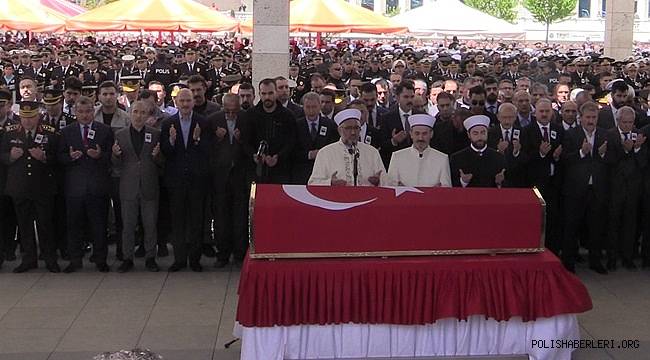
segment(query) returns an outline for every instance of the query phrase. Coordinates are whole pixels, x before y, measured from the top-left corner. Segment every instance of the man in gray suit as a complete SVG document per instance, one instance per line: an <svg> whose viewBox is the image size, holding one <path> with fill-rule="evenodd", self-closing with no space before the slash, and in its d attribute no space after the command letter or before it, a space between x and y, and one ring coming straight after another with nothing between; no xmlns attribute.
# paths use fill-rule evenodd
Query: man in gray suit
<svg viewBox="0 0 650 360"><path fill-rule="evenodd" d="M138 100L133 104L131 109L132 121L129 127L117 131L112 149L112 160L114 167L121 172L119 191L123 224L122 245L124 260L117 271L122 273L130 271L134 266L135 229L141 214L144 231L144 246L146 253L146 260L145 265L148 270L154 272L160 271L155 260L157 237L157 223L159 196L159 173L162 162L160 151L160 130L149 126L145 125L146 120L154 114L154 106L149 102Z"/></svg>

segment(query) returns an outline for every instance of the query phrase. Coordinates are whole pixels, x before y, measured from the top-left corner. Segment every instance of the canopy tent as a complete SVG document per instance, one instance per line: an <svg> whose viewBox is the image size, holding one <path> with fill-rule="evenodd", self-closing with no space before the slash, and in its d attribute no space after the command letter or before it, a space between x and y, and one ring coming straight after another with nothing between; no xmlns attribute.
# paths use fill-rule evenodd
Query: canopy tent
<svg viewBox="0 0 650 360"><path fill-rule="evenodd" d="M456 36L467 39L493 38L500 39L514 39L521 40L525 39L525 32L517 26L482 12L466 5L457 0L433 0L429 3L394 17L395 21L408 27L410 32L420 35L425 35L442 38Z"/></svg>
<svg viewBox="0 0 650 360"><path fill-rule="evenodd" d="M5 31L10 30L39 32L53 32L61 30L65 23L60 17L50 12L46 9L36 0L25 0L21 1L11 0L0 0L0 29Z"/></svg>
<svg viewBox="0 0 650 360"><path fill-rule="evenodd" d="M191 0L121 0L99 7L66 20L66 30L71 31L126 31L130 30L161 31L202 31L206 32L237 31L239 23L235 19L222 15L208 7Z"/></svg>
<svg viewBox="0 0 650 360"><path fill-rule="evenodd" d="M52 10L59 14L60 14L67 18L75 16L86 12L86 9L82 7L68 1L64 0L40 0L40 3L47 8Z"/></svg>
<svg viewBox="0 0 650 360"><path fill-rule="evenodd" d="M290 2L290 32L322 32L335 33L348 32L378 34L407 32L407 27L396 23L390 19L365 8L349 3L344 0L295 0ZM252 32L252 22L248 21L241 25L243 31Z"/></svg>

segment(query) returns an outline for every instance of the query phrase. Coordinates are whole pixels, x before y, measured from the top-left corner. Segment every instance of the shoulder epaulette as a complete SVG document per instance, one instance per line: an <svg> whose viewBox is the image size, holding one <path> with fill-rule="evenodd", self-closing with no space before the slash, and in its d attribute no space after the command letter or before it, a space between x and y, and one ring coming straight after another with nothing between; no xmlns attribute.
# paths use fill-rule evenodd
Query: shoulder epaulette
<svg viewBox="0 0 650 360"><path fill-rule="evenodd" d="M46 131L51 133L55 133L56 132L56 128L48 124L41 124L41 128Z"/></svg>
<svg viewBox="0 0 650 360"><path fill-rule="evenodd" d="M8 131L12 131L21 129L21 125L19 124L13 124L6 127L7 132Z"/></svg>

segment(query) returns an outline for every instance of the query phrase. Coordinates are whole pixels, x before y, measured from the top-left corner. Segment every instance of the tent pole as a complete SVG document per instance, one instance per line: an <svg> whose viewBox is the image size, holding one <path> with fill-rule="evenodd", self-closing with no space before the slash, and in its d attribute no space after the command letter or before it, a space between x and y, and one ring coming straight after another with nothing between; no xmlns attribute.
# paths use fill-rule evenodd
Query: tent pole
<svg viewBox="0 0 650 360"><path fill-rule="evenodd" d="M317 32L316 39L316 47L319 48L320 48L322 39L321 37L321 35L322 37L321 32Z"/></svg>
<svg viewBox="0 0 650 360"><path fill-rule="evenodd" d="M162 44L162 31L159 31L158 34L158 38L157 42L159 46L160 45Z"/></svg>

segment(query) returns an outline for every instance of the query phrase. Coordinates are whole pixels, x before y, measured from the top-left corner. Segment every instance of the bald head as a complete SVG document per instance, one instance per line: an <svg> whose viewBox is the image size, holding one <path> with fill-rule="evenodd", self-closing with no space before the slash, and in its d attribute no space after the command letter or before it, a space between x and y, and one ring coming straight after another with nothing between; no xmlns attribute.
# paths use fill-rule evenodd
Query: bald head
<svg viewBox="0 0 650 360"><path fill-rule="evenodd" d="M190 89L184 88L179 91L175 99L175 103L180 112L181 116L190 116L191 113L194 106L194 98L192 93Z"/></svg>

